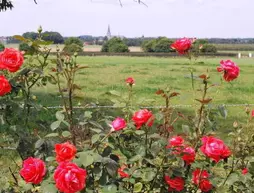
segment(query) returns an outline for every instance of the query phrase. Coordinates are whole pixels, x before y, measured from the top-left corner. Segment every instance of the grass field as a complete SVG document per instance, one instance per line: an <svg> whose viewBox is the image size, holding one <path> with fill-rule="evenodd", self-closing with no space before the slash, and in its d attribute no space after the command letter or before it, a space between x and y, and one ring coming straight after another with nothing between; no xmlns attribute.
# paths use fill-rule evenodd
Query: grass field
<svg viewBox="0 0 254 193"><path fill-rule="evenodd" d="M182 95L173 101L177 104L191 104L193 92L190 90L191 86L191 82L188 76L190 74L189 69L190 65L188 59L176 58L134 57L109 57L104 56L100 57L78 57L78 63L89 67L78 74L77 78L77 82L85 93L85 98L90 98L96 100L101 100L108 99L108 97L105 93L111 90L126 91L126 86L123 80L130 75L136 79L136 84L134 89L138 97L157 98L154 94L157 89L161 89L169 87L174 91L180 92ZM216 68L219 64L221 58L201 58L192 66L195 70L195 75L199 75L209 70L212 82L216 84L222 84L218 87L216 87L211 90L211 95L214 99L214 103L225 103L229 104L234 103L252 103L254 98L254 80L253 76L254 72L254 60L249 58L239 59L232 59L241 67L241 76L235 81L228 83L221 82L221 75L216 70ZM48 95L53 97L56 89L55 85L50 85L45 88L36 89L40 92L52 93ZM48 101L41 101L45 104L52 105L56 103L52 100ZM200 79L195 82L197 90L200 85ZM162 101L158 100L155 104L160 105Z"/></svg>
<svg viewBox="0 0 254 193"><path fill-rule="evenodd" d="M127 95L127 88L124 79L130 76L134 77L136 81L136 85L134 86L135 98L134 103L138 106L155 105L164 105L163 99L154 93L159 89L169 88L173 91L181 93L180 95L172 100L172 103L176 105L190 105L199 104L193 100L200 97L200 92L196 92L195 97L191 88L191 82L189 69L190 65L187 59L178 58L132 57L78 57L78 63L89 66L77 75L77 84L81 86L85 98L75 101L85 105L93 102L97 102L101 105L111 105L114 98L106 93L111 90L115 90ZM254 103L254 60L249 58L239 59L233 59L241 68L240 77L231 83L227 83L221 80L222 75L215 70L219 63L221 58L201 58L193 65L196 76L203 74L208 70L211 77L211 83L219 85L209 90L208 96L213 98L212 104L249 104ZM59 97L57 94L57 87L54 85L49 85L46 87L36 89L36 94L40 103L46 106L55 106L60 104ZM229 113L231 119L229 125L233 119L242 119L245 114L244 112L245 106L238 107L228 107ZM197 78L195 85L196 90L201 89L201 81ZM192 109L183 107L182 110L194 110ZM145 99L150 99L147 103Z"/></svg>

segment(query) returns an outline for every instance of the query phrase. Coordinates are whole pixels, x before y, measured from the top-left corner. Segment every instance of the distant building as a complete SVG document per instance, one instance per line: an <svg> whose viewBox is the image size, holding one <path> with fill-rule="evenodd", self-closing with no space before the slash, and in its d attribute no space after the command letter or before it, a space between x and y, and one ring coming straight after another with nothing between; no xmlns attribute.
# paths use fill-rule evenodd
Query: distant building
<svg viewBox="0 0 254 193"><path fill-rule="evenodd" d="M8 41L7 37L2 37L4 36L0 37L0 43L5 44L7 44L7 39Z"/></svg>
<svg viewBox="0 0 254 193"><path fill-rule="evenodd" d="M107 35L106 33L107 40L109 40L113 38L114 37L115 37L119 38L123 40L125 37L126 36L118 35L112 35L111 32L110 25L108 25Z"/></svg>
<svg viewBox="0 0 254 193"><path fill-rule="evenodd" d="M112 37L110 27L110 25L108 25L107 35L106 33L106 35L108 40L110 40Z"/></svg>

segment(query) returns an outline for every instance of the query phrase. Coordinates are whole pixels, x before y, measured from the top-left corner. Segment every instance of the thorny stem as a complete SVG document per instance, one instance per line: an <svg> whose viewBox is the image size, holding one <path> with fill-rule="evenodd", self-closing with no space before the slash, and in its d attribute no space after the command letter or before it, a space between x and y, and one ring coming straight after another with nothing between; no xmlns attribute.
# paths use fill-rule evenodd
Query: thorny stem
<svg viewBox="0 0 254 193"><path fill-rule="evenodd" d="M93 150L97 149L101 143L111 135L113 131L111 129L108 134L103 137L105 138L102 138L102 139L98 144Z"/></svg>
<svg viewBox="0 0 254 193"><path fill-rule="evenodd" d="M199 112L199 117L198 122L196 128L196 134L198 139L204 134L205 128L202 130L202 133L200 129L201 125L201 122L202 120L205 107L205 105L204 101L206 97L207 94L208 84L207 80L204 80L204 92L202 98L202 102ZM198 142L196 142L195 149L196 152L198 147Z"/></svg>
<svg viewBox="0 0 254 193"><path fill-rule="evenodd" d="M146 126L145 131L145 156L147 156L148 152L148 129Z"/></svg>
<svg viewBox="0 0 254 193"><path fill-rule="evenodd" d="M58 73L57 74L57 83L60 94L64 104L65 112L66 110L66 115L69 121L70 121L70 119L68 111L68 107L64 97L63 93L61 89L60 80Z"/></svg>

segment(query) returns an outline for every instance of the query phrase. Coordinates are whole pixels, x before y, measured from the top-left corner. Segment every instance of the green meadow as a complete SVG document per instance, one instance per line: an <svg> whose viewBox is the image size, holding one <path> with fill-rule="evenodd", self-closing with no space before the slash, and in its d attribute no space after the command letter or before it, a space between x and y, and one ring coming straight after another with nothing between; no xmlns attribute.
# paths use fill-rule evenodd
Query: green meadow
<svg viewBox="0 0 254 193"><path fill-rule="evenodd" d="M112 106L115 99L120 98L107 93L113 90L119 92L123 96L128 95L128 88L125 83L125 79L130 76L137 80L133 88L134 93L133 104L137 109L141 106L161 106L165 104L163 98L155 94L158 89L168 89L173 92L177 92L181 94L171 100L171 105L176 108L176 111L186 112L186 114L194 114L200 103L194 100L201 98L202 80L197 76L208 72L210 77L210 83L215 85L208 90L207 98L212 98L211 106L214 110L220 105L226 105L228 117L225 121L221 121L222 133L227 133L227 129L231 129L232 123L236 120L241 121L245 121L247 117L245 111L246 105L254 103L254 60L250 58L244 58L242 59L230 58L240 66L240 76L235 80L229 83L222 80L222 74L218 73L216 69L221 59L229 59L227 58L200 58L191 64L186 58L168 58L146 57L111 57L103 56L101 57L78 57L78 64L87 66L89 67L80 71L76 78L76 83L81 89L75 94L79 97L75 101L75 105L89 106L90 105ZM49 84L45 87L41 88L37 88L34 92L40 104L46 107L51 106L55 106L62 105L58 94L56 85ZM195 92L191 88L190 67L194 67L195 85ZM52 120L52 109L50 111L42 114L41 118L45 120ZM118 110L108 108L103 110L112 115L117 116ZM158 109L153 110L158 112Z"/></svg>

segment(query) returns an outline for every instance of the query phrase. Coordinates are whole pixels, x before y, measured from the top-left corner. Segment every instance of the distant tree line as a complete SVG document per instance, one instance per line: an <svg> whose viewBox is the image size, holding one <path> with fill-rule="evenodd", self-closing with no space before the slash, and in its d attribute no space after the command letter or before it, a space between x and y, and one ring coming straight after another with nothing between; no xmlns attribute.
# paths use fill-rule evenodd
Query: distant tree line
<svg viewBox="0 0 254 193"><path fill-rule="evenodd" d="M42 33L42 39L46 41L50 41L54 43L55 44L60 44L64 43L64 39L62 35L58 32L48 31L46 31ZM37 38L38 37L38 33L34 32L27 32L22 35L25 38L29 39L33 39L33 40Z"/></svg>

